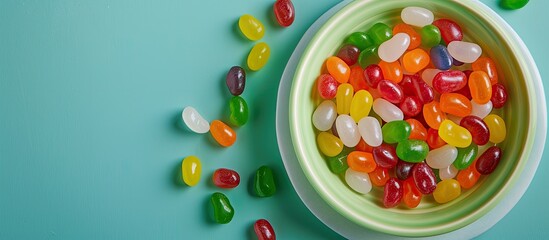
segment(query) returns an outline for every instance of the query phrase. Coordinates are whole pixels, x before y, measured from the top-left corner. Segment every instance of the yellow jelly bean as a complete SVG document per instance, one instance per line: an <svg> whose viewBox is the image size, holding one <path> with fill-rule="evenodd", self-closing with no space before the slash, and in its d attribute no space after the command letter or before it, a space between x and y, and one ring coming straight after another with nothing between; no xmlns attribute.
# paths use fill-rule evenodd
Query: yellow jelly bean
<svg viewBox="0 0 549 240"><path fill-rule="evenodd" d="M343 142L337 137L330 133L326 132L321 132L317 137L317 143L321 152L325 155L329 157L333 157L338 155L343 149Z"/></svg>
<svg viewBox="0 0 549 240"><path fill-rule="evenodd" d="M248 56L247 61L248 68L253 71L256 71L264 67L264 66L267 62L270 56L270 48L267 43L261 42L260 42L253 47Z"/></svg>
<svg viewBox="0 0 549 240"><path fill-rule="evenodd" d="M360 90L358 91L357 91L352 99L350 107L350 116L355 120L353 121L357 122L364 117L368 116L369 113L372 107L373 102L373 98L372 96L368 91L364 90Z"/></svg>
<svg viewBox="0 0 549 240"><path fill-rule="evenodd" d="M337 113L340 114L349 114L350 112L351 104L353 97L354 90L351 84L345 83L340 85L339 84L336 95Z"/></svg>
<svg viewBox="0 0 549 240"><path fill-rule="evenodd" d="M472 141L472 136L470 132L465 128L458 125L452 121L445 119L440 125L438 131L440 138L450 145L457 147L464 148L470 145Z"/></svg>
<svg viewBox="0 0 549 240"><path fill-rule="evenodd" d="M183 159L181 167L183 180L186 184L190 186L194 186L199 182L201 173L201 163L199 158L195 156L189 156L184 159Z"/></svg>
<svg viewBox="0 0 549 240"><path fill-rule="evenodd" d="M484 121L488 127L490 134L489 141L493 143L500 143L505 140L506 136L506 127L505 122L502 118L497 115L493 114L490 114L484 118Z"/></svg>
<svg viewBox="0 0 549 240"><path fill-rule="evenodd" d="M436 202L441 203L445 203L453 200L460 196L461 192L461 189L460 184L457 180L453 179L447 179L440 181L437 185L435 191L433 192L433 196Z"/></svg>
<svg viewBox="0 0 549 240"><path fill-rule="evenodd" d="M241 32L249 39L253 41L259 40L260 39L264 36L265 30L264 25L257 19L251 15L247 14L240 16L238 24Z"/></svg>

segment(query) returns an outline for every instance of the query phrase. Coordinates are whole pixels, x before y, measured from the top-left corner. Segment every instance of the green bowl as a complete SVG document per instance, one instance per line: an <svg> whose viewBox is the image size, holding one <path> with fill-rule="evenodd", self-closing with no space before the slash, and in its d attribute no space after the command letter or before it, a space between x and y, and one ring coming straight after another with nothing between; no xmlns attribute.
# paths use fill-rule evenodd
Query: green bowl
<svg viewBox="0 0 549 240"><path fill-rule="evenodd" d="M383 1L367 0L351 2L326 22L311 40L300 60L293 79L290 96L290 129L295 151L300 165L309 182L327 204L346 218L366 228L394 235L415 237L439 235L464 227L483 216L497 205L520 177L526 163L533 160L530 156L533 146L543 146L543 143L533 141L539 127L537 122L538 114L546 113L541 102L546 99L535 92L534 82L541 82L536 66L523 43L504 21L486 7L480 7L480 3L468 0L460 1L445 1L415 0L403 1L389 0ZM496 63L500 81L508 89L509 99L503 111L496 112L506 121L508 139L499 145L503 150L503 156L495 172L482 178L472 189L464 190L459 198L444 204L435 203L431 196L425 196L418 208L412 209L401 207L386 209L381 205L382 189L374 187L371 193L364 195L356 193L347 186L340 176L331 173L324 158L317 147L316 140L317 132L312 124L311 118L315 107L322 101L316 92L315 82L321 71L325 59L335 54L346 36L353 32L364 31L377 22L383 22L392 26L399 22L401 9L408 6L417 6L427 8L435 13L435 18L450 18L462 26L466 41L471 41L480 45L485 56L490 56Z"/></svg>

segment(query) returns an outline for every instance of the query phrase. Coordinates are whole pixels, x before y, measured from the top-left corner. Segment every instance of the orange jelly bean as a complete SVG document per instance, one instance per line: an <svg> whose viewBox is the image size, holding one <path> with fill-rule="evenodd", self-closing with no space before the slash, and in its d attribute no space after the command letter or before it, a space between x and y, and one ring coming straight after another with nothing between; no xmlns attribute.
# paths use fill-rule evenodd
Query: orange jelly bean
<svg viewBox="0 0 549 240"><path fill-rule="evenodd" d="M341 59L337 57L334 56L330 57L326 60L326 67L329 73L340 83L347 83L349 79L350 75L351 72L349 66Z"/></svg>
<svg viewBox="0 0 549 240"><path fill-rule="evenodd" d="M211 122L210 127L210 132L213 137L221 146L228 147L232 145L233 145L236 140L236 132L231 128L227 125L221 121L217 120L215 120Z"/></svg>
<svg viewBox="0 0 549 240"><path fill-rule="evenodd" d="M476 167L476 159L470 166L463 170L460 170L457 175L456 178L460 184L462 188L468 189L474 186L479 179L481 175L477 170Z"/></svg>
<svg viewBox="0 0 549 240"><path fill-rule="evenodd" d="M359 151L365 152L372 153L373 149L373 147L369 145L361 138L359 142L355 148L358 152Z"/></svg>
<svg viewBox="0 0 549 240"><path fill-rule="evenodd" d="M419 121L415 119L411 118L406 120L405 121L409 123L411 127L411 135L410 133L409 139L413 139L425 141L427 140L427 130L420 121Z"/></svg>
<svg viewBox="0 0 549 240"><path fill-rule="evenodd" d="M377 165L372 154L367 152L356 151L352 151L347 157L347 163L350 168L356 171L369 173L373 171L374 171L377 166Z"/></svg>
<svg viewBox="0 0 549 240"><path fill-rule="evenodd" d="M421 35L414 30L410 25L404 23L400 23L396 25L395 25L393 29L393 35L395 35L398 33L407 33L410 38L410 43L407 49L410 50L415 49L420 46L421 42Z"/></svg>
<svg viewBox="0 0 549 240"><path fill-rule="evenodd" d="M372 185L380 187L384 186L386 184L390 177L388 169L377 166L373 171L369 173L370 180L372 184Z"/></svg>
<svg viewBox="0 0 549 240"><path fill-rule="evenodd" d="M495 64L492 59L491 59L487 57L481 57L476 60L476 61L472 63L471 68L472 66L473 71L482 71L486 73L487 73L490 79L491 85L498 83L498 75Z"/></svg>
<svg viewBox="0 0 549 240"><path fill-rule="evenodd" d="M427 124L432 128L438 130L439 127L442 122L443 121L447 119L446 115L442 110L438 101L433 101L429 103L428 103L423 106L423 112L424 118Z"/></svg>
<svg viewBox="0 0 549 240"><path fill-rule="evenodd" d="M422 197L421 193L417 188L412 177L410 177L404 181L404 192L403 201L407 207L412 208L414 208L418 206L421 201Z"/></svg>
<svg viewBox="0 0 549 240"><path fill-rule="evenodd" d="M461 117L464 117L470 115L472 111L472 105L469 99L461 94L457 93L443 93L440 97L440 106L442 111L446 113Z"/></svg>
<svg viewBox="0 0 549 240"><path fill-rule="evenodd" d="M387 81L388 80L389 80L395 83L398 83L402 81L403 77L403 71L400 62L398 61L393 62L389 63L384 61L380 61L380 63L378 64L382 71L383 75Z"/></svg>
<svg viewBox="0 0 549 240"><path fill-rule="evenodd" d="M492 94L492 85L488 74L482 71L473 71L469 77L468 84L472 98L476 103L480 104L484 104L490 101Z"/></svg>
<svg viewBox="0 0 549 240"><path fill-rule="evenodd" d="M360 66L356 65L350 68L350 73L349 82L353 87L354 91L356 92L360 90L368 90L369 88L364 75L364 71Z"/></svg>
<svg viewBox="0 0 549 240"><path fill-rule="evenodd" d="M430 57L429 54L422 49L421 48L417 48L404 54L402 58L402 65L404 69L408 72L412 73L416 73L420 71L429 65L430 61Z"/></svg>

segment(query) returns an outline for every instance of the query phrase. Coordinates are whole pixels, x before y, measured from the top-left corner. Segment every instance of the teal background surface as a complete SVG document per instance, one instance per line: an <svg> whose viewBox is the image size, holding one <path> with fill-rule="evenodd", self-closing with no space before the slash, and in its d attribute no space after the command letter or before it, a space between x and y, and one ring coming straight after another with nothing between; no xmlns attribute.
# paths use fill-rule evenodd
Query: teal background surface
<svg viewBox="0 0 549 240"><path fill-rule="evenodd" d="M277 147L275 127L275 110L278 84L286 63L301 36L316 19L339 1L293 0L297 14L294 24L286 29L276 26L271 14L273 1L217 0L190 1L174 0L99 0L95 1L71 0L0 0L0 239L194 239L199 238L254 239L252 227L254 220L265 218L271 222L279 239L336 239L340 237L314 217L299 199L287 177ZM259 72L249 72L244 96L251 110L250 123L237 129L238 141L230 148L219 148L208 135L194 134L182 128L179 120L182 107L193 106L208 120L227 119L229 94L223 81L230 66L244 64L247 55L254 43L243 38L237 28L238 17L246 13L254 15L265 24L267 31L263 40L271 46L272 52L268 65ZM549 234L549 211L544 183L549 182L548 156L546 151L529 189L512 211L478 239L541 238ZM514 28L529 48L545 80L549 78L549 50L545 26L549 21L549 1L533 0L522 10L510 11L499 8L496 0L483 0ZM253 196L250 185L255 170L263 165L272 167L277 177L278 191L273 198L260 198ZM234 220L226 225L214 224L209 214L209 196L216 191L226 193L236 210ZM186 187L179 179L181 159L190 155L200 156L203 166L202 180L196 187ZM234 169L240 173L242 184L233 190L219 190L210 181L213 171L222 167ZM544 80L545 90L549 89L549 83Z"/></svg>

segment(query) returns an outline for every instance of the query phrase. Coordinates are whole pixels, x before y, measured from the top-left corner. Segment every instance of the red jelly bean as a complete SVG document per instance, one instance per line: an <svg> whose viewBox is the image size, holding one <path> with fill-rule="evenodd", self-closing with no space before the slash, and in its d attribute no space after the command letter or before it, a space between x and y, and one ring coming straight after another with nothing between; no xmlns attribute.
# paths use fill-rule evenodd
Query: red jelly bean
<svg viewBox="0 0 549 240"><path fill-rule="evenodd" d="M412 80L412 78L416 78L415 77L419 78L419 76L417 74L413 75L404 74L403 77L403 79L399 84L401 87L405 96L416 96L415 89L414 91L414 86Z"/></svg>
<svg viewBox="0 0 549 240"><path fill-rule="evenodd" d="M368 90L369 88L367 84L363 73L363 69L360 66L356 65L351 67L351 73L349 79L349 83L353 86L353 90L356 92L360 90Z"/></svg>
<svg viewBox="0 0 549 240"><path fill-rule="evenodd" d="M258 219L254 224L254 230L257 236L258 240L276 240L276 236L273 228L269 222L267 220L263 219Z"/></svg>
<svg viewBox="0 0 549 240"><path fill-rule="evenodd" d="M500 108L504 106L507 100L508 96L507 92L505 88L502 84L498 83L492 85L492 92L491 101L493 105L494 108Z"/></svg>
<svg viewBox="0 0 549 240"><path fill-rule="evenodd" d="M439 148L447 144L446 143L441 137L440 139L439 133L438 135L438 130L431 128L430 127L427 131L427 139L426 141L430 148L433 149Z"/></svg>
<svg viewBox="0 0 549 240"><path fill-rule="evenodd" d="M398 161L398 158L396 153L396 149L392 146L388 144L384 143L377 147L373 147L372 154L377 165L384 168L392 168L396 166Z"/></svg>
<svg viewBox="0 0 549 240"><path fill-rule="evenodd" d="M357 63L359 55L360 55L360 51L356 46L350 45L344 45L339 51L337 55L337 57L338 57L344 61L348 66L351 66Z"/></svg>
<svg viewBox="0 0 549 240"><path fill-rule="evenodd" d="M369 173L369 177L372 184L372 185L380 187L384 186L386 184L390 177L388 169L377 166L376 168L373 172Z"/></svg>
<svg viewBox="0 0 549 240"><path fill-rule="evenodd" d="M396 178L390 178L385 185L384 190L384 192L383 203L386 208L391 208L397 206L402 201L403 193L403 185L401 181Z"/></svg>
<svg viewBox="0 0 549 240"><path fill-rule="evenodd" d="M404 188L403 202L404 202L406 206L410 208L414 208L418 206L421 201L422 197L421 193L417 188L414 182L413 178L408 178L403 182Z"/></svg>
<svg viewBox="0 0 549 240"><path fill-rule="evenodd" d="M485 175L492 173L495 169L499 163L502 155L502 149L496 146L492 146L485 151L476 161L476 168L479 173Z"/></svg>
<svg viewBox="0 0 549 240"><path fill-rule="evenodd" d="M373 88L377 88L379 82L384 79L383 72L382 74L382 69L377 65L376 64L372 64L372 65L367 66L364 71L364 75L366 82L369 86Z"/></svg>
<svg viewBox="0 0 549 240"><path fill-rule="evenodd" d="M339 84L335 79L335 78L328 74L323 74L318 77L317 82L317 88L320 95L323 99L333 99L336 95Z"/></svg>
<svg viewBox="0 0 549 240"><path fill-rule="evenodd" d="M468 83L464 87L454 92L457 93L458 93L464 96L468 99L472 99L472 98ZM466 70L462 72L466 75L466 79L469 79L469 77L472 72L471 70Z"/></svg>
<svg viewBox="0 0 549 240"><path fill-rule="evenodd" d="M467 78L465 74L461 71L457 70L446 71L437 73L433 79L433 87L437 92L442 93L453 92L461 89L467 85Z"/></svg>
<svg viewBox="0 0 549 240"><path fill-rule="evenodd" d="M295 17L295 9L292 2L289 0L278 0L274 3L273 8L273 9L277 22L283 27L287 27L291 25L294 21Z"/></svg>
<svg viewBox="0 0 549 240"><path fill-rule="evenodd" d="M423 104L429 103L433 101L434 99L434 92L432 87L431 87L417 75L413 75L416 77L412 77L411 80L413 84L413 88L415 93L415 96L417 96Z"/></svg>
<svg viewBox="0 0 549 240"><path fill-rule="evenodd" d="M355 148L355 150L365 152L372 153L373 151L373 147L369 145L361 138L359 142ZM336 125L335 123L334 126Z"/></svg>
<svg viewBox="0 0 549 240"><path fill-rule="evenodd" d="M240 182L240 178L239 174L235 171L230 169L220 168L215 171L213 175L213 181L215 185L221 188L234 188L238 186Z"/></svg>
<svg viewBox="0 0 549 240"><path fill-rule="evenodd" d="M404 180L410 177L410 175L415 164L413 163L407 162L400 160L399 159L395 168L395 173L399 180Z"/></svg>
<svg viewBox="0 0 549 240"><path fill-rule="evenodd" d="M478 145L485 145L489 140L490 134L489 129L485 122L480 118L476 116L472 115L462 118L459 125L465 128L471 133L473 142Z"/></svg>
<svg viewBox="0 0 549 240"><path fill-rule="evenodd" d="M436 179L435 175L433 171L425 162L420 162L422 163L418 163L413 167L412 172L414 182L419 191L423 194L431 194L436 188Z"/></svg>
<svg viewBox="0 0 549 240"><path fill-rule="evenodd" d="M377 89L383 98L393 103L399 103L403 100L404 96L404 94L400 86L397 84L391 81L387 80L381 80L378 84Z"/></svg>
<svg viewBox="0 0 549 240"><path fill-rule="evenodd" d="M461 41L463 38L463 34L461 28L458 24L453 21L449 19L439 19L431 23L435 26L440 30L441 36L445 43L447 44L453 41Z"/></svg>
<svg viewBox="0 0 549 240"><path fill-rule="evenodd" d="M400 104L400 108L406 117L413 117L417 115L422 111L423 105L419 98L415 96L406 96L402 102Z"/></svg>

